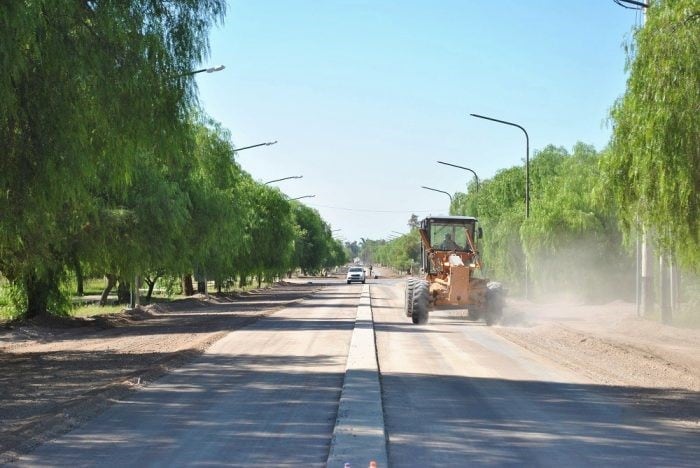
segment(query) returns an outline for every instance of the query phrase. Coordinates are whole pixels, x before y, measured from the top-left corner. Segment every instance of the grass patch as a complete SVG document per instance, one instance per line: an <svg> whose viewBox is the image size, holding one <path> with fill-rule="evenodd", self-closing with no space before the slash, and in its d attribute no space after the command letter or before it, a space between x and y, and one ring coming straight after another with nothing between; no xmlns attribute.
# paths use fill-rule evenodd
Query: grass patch
<svg viewBox="0 0 700 468"><path fill-rule="evenodd" d="M100 306L96 304L89 304L76 307L71 311L71 316L78 317L87 317L95 315L100 315L118 313L122 311L126 307L123 305L112 305Z"/></svg>

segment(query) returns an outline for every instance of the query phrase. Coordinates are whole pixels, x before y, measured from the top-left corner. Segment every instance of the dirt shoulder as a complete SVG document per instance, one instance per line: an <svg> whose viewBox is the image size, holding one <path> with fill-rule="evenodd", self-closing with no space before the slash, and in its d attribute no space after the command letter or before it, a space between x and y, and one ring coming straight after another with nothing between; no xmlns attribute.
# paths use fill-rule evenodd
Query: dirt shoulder
<svg viewBox="0 0 700 468"><path fill-rule="evenodd" d="M700 428L700 330L677 328L636 317L634 304L618 302L602 305L580 305L563 303L549 304L535 304L522 301L510 301L504 315L503 323L493 329L496 333L527 349L574 371L600 384L640 389L640 405L647 406L641 396L644 389L664 389L666 396L663 407L647 408L653 412L662 411L680 424Z"/></svg>
<svg viewBox="0 0 700 468"><path fill-rule="evenodd" d="M313 294L321 286L312 284L283 282L269 288L234 296L195 297L117 314L80 319L56 320L49 323L22 323L0 328L0 463L7 462L45 440L70 430L104 410L120 397L194 358L228 333Z"/></svg>

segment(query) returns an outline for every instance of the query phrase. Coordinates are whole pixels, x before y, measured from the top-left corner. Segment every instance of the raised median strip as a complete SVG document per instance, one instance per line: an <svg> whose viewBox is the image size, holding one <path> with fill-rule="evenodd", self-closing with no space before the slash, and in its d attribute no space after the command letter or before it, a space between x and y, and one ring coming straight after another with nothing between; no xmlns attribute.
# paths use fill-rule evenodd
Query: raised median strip
<svg viewBox="0 0 700 468"><path fill-rule="evenodd" d="M348 355L345 375L336 422L327 463L328 467L343 467L347 464L352 467L367 467L373 460L378 467L387 467L387 453L380 385L375 344L369 285L364 285L357 311L356 320Z"/></svg>

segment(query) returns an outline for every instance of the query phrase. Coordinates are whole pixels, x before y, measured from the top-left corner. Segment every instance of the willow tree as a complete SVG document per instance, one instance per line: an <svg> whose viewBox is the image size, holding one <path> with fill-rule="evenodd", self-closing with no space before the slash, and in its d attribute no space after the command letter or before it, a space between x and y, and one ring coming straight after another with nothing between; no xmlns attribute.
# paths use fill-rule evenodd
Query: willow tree
<svg viewBox="0 0 700 468"><path fill-rule="evenodd" d="M700 6L696 0L651 1L645 26L635 32L633 41L628 50L627 66L629 73L626 92L615 104L611 116L613 135L610 155L602 165L606 181L620 209L620 216L627 233L641 226L650 226L657 235L662 249L674 252L683 263L696 269L700 269L700 117Z"/></svg>
<svg viewBox="0 0 700 468"><path fill-rule="evenodd" d="M203 59L208 47L207 35L210 25L224 15L224 0L173 0L167 3L148 0L99 1L38 0L0 3L0 168L0 272L26 295L24 307L29 317L62 307L61 279L72 256L74 240L88 225L99 205L93 189L97 185L116 190L128 190L133 179L137 159L159 151L166 161L168 149L178 144L183 122L195 99L194 81L188 73Z"/></svg>
<svg viewBox="0 0 700 468"><path fill-rule="evenodd" d="M190 262L189 269L182 271L188 273L194 269L195 275L202 284L205 278L216 280L218 284L231 277L236 269L236 262L246 247L245 219L250 197L247 193L246 181L250 178L234 160L235 153L229 132L212 120L204 118L196 126L195 149L192 154L193 167L185 181L192 205L191 212L192 221L186 232L188 248L180 254ZM185 291L190 287L186 284Z"/></svg>
<svg viewBox="0 0 700 468"><path fill-rule="evenodd" d="M299 267L304 274L317 272L324 266L327 258L332 254L329 252L328 239L332 238L332 233L327 223L324 222L317 210L308 207L297 201L291 201L293 215L296 228L297 236L295 240L295 249L293 263L295 267Z"/></svg>
<svg viewBox="0 0 700 468"><path fill-rule="evenodd" d="M294 253L295 249L294 245L297 232L290 203L282 193L276 188L250 180L247 185L247 195L250 201L244 224L246 235L249 239L248 248L240 266L242 267L241 275L246 277L250 274L256 277L259 287L263 280L270 281L282 276L292 268Z"/></svg>

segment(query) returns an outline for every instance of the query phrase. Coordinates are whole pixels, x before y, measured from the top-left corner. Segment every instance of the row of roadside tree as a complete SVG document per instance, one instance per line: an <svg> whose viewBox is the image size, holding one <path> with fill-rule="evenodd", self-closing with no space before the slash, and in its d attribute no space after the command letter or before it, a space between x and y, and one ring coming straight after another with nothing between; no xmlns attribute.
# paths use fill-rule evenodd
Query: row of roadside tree
<svg viewBox="0 0 700 468"><path fill-rule="evenodd" d="M136 276L144 277L152 289L155 279L164 275L182 277L184 293L193 293L192 276L214 280L220 285L232 280L240 282L272 280L298 268L309 273L346 262L345 252L317 211L286 198L279 190L257 182L238 165L230 133L199 111L193 73L207 54L209 28L225 16L224 0L155 2L144 0L117 2L39 2L4 2L0 8L0 149L0 272L16 312L30 317L68 311L71 303L67 279L88 277L107 276L108 289L115 285L127 290Z"/></svg>

